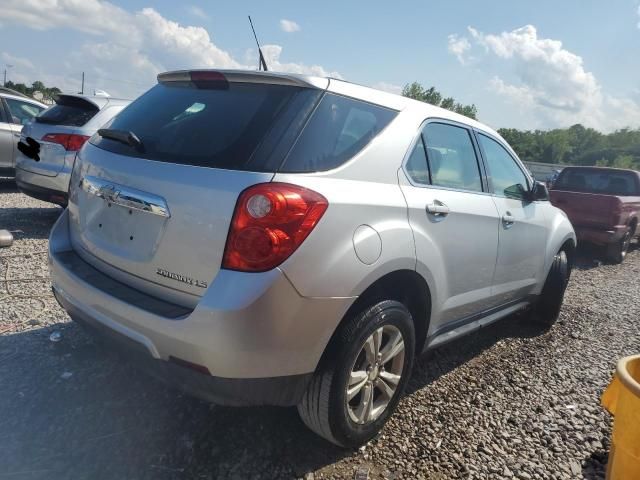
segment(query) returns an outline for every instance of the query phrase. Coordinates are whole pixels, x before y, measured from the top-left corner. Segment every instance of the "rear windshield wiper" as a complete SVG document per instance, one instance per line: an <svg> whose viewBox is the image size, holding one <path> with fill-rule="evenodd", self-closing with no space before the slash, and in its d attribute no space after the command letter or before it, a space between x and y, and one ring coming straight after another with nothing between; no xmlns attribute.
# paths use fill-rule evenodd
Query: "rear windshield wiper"
<svg viewBox="0 0 640 480"><path fill-rule="evenodd" d="M97 133L102 137L105 138L116 141L135 148L140 151L144 151L143 144L141 140L131 131L118 130L112 129L99 129Z"/></svg>

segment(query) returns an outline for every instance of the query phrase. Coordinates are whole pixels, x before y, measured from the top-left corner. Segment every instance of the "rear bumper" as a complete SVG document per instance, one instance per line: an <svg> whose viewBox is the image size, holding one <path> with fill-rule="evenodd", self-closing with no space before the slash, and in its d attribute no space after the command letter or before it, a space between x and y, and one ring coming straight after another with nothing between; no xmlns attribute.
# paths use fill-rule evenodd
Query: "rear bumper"
<svg viewBox="0 0 640 480"><path fill-rule="evenodd" d="M117 351L143 371L171 386L176 387L196 397L221 405L235 406L262 405L292 406L298 404L313 374L306 374L266 378L244 379L231 379L216 377L192 370L180 364L153 358L143 345L116 331L111 329L88 315L69 302L54 289L54 294L62 307L68 312L72 319L110 348Z"/></svg>
<svg viewBox="0 0 640 480"><path fill-rule="evenodd" d="M581 242L604 246L621 240L624 235L627 227L623 225L619 226L616 226L610 229L587 227L574 227L579 244Z"/></svg>
<svg viewBox="0 0 640 480"><path fill-rule="evenodd" d="M5 177L11 177L11 178L15 177L15 168L13 167L0 166L0 176Z"/></svg>
<svg viewBox="0 0 640 480"><path fill-rule="evenodd" d="M73 319L101 332L101 336L115 337L119 344L126 344L143 366L150 366L155 375L163 378L201 397L219 403L237 405L292 405L297 403L331 336L353 299L349 298L310 298L300 296L282 272L278 269L262 274L248 274L221 270L193 310L176 311L178 316L163 316L164 308L160 301L117 282L89 266L89 273L65 260L65 256L76 255L71 248L68 232L68 214L66 210L51 231L49 259L52 283L57 299ZM209 375L172 363L172 358L207 368Z"/></svg>
<svg viewBox="0 0 640 480"><path fill-rule="evenodd" d="M56 176L47 176L25 170L18 167L16 170L16 183L20 191L29 196L42 200L62 205L66 205L68 201L68 193L70 177L70 171L62 171Z"/></svg>

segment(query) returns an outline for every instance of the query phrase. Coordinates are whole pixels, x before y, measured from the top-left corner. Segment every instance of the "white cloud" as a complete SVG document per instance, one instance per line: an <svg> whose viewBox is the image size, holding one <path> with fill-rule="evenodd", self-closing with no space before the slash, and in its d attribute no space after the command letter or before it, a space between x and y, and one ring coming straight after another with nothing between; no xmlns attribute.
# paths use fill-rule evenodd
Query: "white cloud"
<svg viewBox="0 0 640 480"><path fill-rule="evenodd" d="M460 37L456 34L452 34L448 36L448 51L454 55L455 55L459 62L464 65L467 60L464 56L471 47L469 40L465 37Z"/></svg>
<svg viewBox="0 0 640 480"><path fill-rule="evenodd" d="M486 56L492 56L503 62L508 76L514 79L509 82L499 76L494 76L489 85L492 90L509 99L521 109L529 111L539 122L538 127L545 128L570 125L580 123L607 131L626 126L640 126L640 106L631 99L622 99L606 94L593 74L586 70L582 57L564 48L561 41L539 37L537 30L532 24L507 32L496 34L485 34L469 26L470 41L468 47L463 47L463 53L469 51L474 46L480 47ZM455 45L460 44L463 37L454 37ZM449 51L457 57L460 52L450 47Z"/></svg>
<svg viewBox="0 0 640 480"><path fill-rule="evenodd" d="M192 15L201 19L206 20L210 19L209 15L200 7L198 6L192 5L187 7L187 11Z"/></svg>
<svg viewBox="0 0 640 480"><path fill-rule="evenodd" d="M56 75L39 68L25 69L22 74L34 80L39 79L50 85L56 85L63 89L78 90L81 72L85 71L89 87L104 89L116 95L135 97L154 84L157 73L168 70L184 68L214 68L255 69L255 63L234 58L231 54L214 43L207 30L201 27L182 25L164 17L153 8L145 8L136 12L130 12L106 1L96 0L2 0L3 5L0 9L0 20L37 30L72 29L91 35L73 51L66 56L64 62L56 66ZM282 46L268 45L263 48L270 70L306 74L339 76L338 72L330 71L318 65L282 61ZM65 77L73 77L62 82Z"/></svg>
<svg viewBox="0 0 640 480"><path fill-rule="evenodd" d="M10 65L13 67L18 67L28 69L33 69L35 68L32 62L25 58L17 57L12 55L7 52L3 52L0 56L2 58L2 62L6 65Z"/></svg>
<svg viewBox="0 0 640 480"><path fill-rule="evenodd" d="M301 30L301 28L298 23L294 22L295 21L285 19L281 19L279 23L280 23L280 27L284 32L291 33L296 32Z"/></svg>
<svg viewBox="0 0 640 480"><path fill-rule="evenodd" d="M637 11L638 16L640 17L640 6L639 4ZM637 25L640 30L640 20Z"/></svg>
<svg viewBox="0 0 640 480"><path fill-rule="evenodd" d="M97 0L4 0L2 9L0 9L0 18L38 30L47 30L53 28L70 28L93 34L102 34L106 32L130 34L130 14L121 8L110 3Z"/></svg>
<svg viewBox="0 0 640 480"><path fill-rule="evenodd" d="M394 84L382 81L376 83L372 85L372 89L373 88L391 93L397 94L401 94L403 87L399 85Z"/></svg>
<svg viewBox="0 0 640 480"><path fill-rule="evenodd" d="M269 70L299 74L313 75L316 76L341 78L341 75L336 71L327 71L324 67L317 65L307 65L299 63L283 63L280 59L282 51L282 47L278 45L262 45L262 51L264 56Z"/></svg>

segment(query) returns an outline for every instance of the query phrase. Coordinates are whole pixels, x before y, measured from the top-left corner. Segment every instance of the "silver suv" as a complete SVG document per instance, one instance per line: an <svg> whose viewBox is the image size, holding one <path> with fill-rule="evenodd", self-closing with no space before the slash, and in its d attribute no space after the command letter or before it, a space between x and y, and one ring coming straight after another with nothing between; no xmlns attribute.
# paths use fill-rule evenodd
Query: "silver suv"
<svg viewBox="0 0 640 480"><path fill-rule="evenodd" d="M415 356L529 306L534 320L550 326L558 317L576 243L575 233L565 215L549 203L544 185L534 183L514 152L496 132L471 119L410 99L333 79L244 71L180 71L161 74L156 85L95 134L80 151L72 174L69 205L51 232L50 255L53 289L58 300L73 319L116 343L155 374L202 398L226 405L296 405L304 422L319 435L340 446L356 446L375 435L393 412L409 378Z"/></svg>
<svg viewBox="0 0 640 480"><path fill-rule="evenodd" d="M69 181L77 152L83 145L102 125L110 120L122 110L131 101L112 97L69 94L60 94L55 97L56 103L37 117L23 128L20 140L17 145L16 170L16 184L22 192L32 197L66 206L68 195Z"/></svg>
<svg viewBox="0 0 640 480"><path fill-rule="evenodd" d="M17 145L23 126L29 123L36 116L48 107L44 104L39 102L20 93L4 87L0 87L0 176L8 176L13 177L15 174L15 169L16 157L18 153Z"/></svg>

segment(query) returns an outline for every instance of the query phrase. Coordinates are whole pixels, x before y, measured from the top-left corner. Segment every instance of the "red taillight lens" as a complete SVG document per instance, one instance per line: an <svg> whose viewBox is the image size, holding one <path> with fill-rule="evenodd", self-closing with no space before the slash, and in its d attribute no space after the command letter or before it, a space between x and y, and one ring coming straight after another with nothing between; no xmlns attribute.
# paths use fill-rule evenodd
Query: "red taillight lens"
<svg viewBox="0 0 640 480"><path fill-rule="evenodd" d="M284 183L268 183L252 186L241 194L237 202L226 245L222 264L222 268L252 272L259 272L273 269L284 261L298 248L313 229L326 211L329 203L323 196L309 189Z"/></svg>
<svg viewBox="0 0 640 480"><path fill-rule="evenodd" d="M90 137L81 135L71 134L54 133L50 133L45 135L42 139L43 141L60 144L68 151L78 151Z"/></svg>

